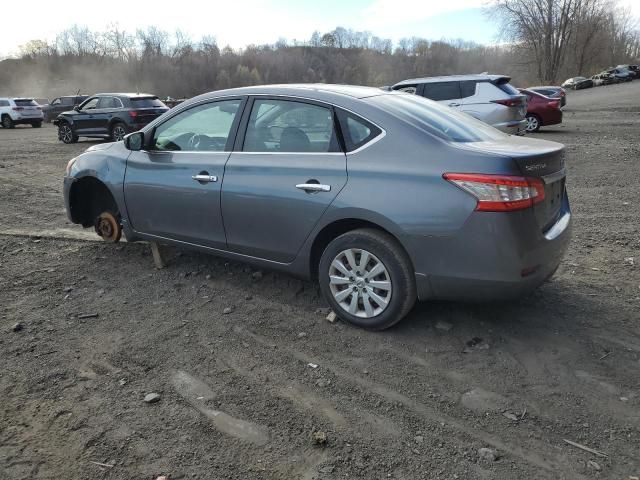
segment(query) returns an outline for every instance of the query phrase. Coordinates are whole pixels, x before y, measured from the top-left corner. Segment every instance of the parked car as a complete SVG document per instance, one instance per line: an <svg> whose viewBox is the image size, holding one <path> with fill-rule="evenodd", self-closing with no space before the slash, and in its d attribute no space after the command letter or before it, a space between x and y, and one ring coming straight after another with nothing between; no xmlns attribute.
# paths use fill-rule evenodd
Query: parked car
<svg viewBox="0 0 640 480"><path fill-rule="evenodd" d="M60 114L67 111L72 110L75 106L79 105L87 99L88 95L76 95L74 96L64 96L55 98L47 105L43 107L44 118L46 122L52 122Z"/></svg>
<svg viewBox="0 0 640 480"><path fill-rule="evenodd" d="M532 91L540 94L550 98L555 98L560 99L560 106L563 107L566 105L566 91L564 88L556 86L536 86L532 87L528 87L526 90ZM518 89L521 91L523 89Z"/></svg>
<svg viewBox="0 0 640 480"><path fill-rule="evenodd" d="M636 78L640 77L640 71L638 71L637 66L638 65L617 65L616 69L621 71L624 73L628 73L631 78L635 80ZM635 66L637 68L632 68Z"/></svg>
<svg viewBox="0 0 640 480"><path fill-rule="evenodd" d="M205 94L184 102L121 142L96 145L69 161L64 180L64 200L70 221L92 228L108 242L118 241L123 230L128 241L145 240L183 246L319 281L321 289L333 311L343 320L367 329L382 330L402 320L417 299L496 299L514 297L531 291L555 273L569 242L571 217L565 185L564 146L554 142L509 136L473 118L422 97L366 87L323 85L285 85L238 88Z"/></svg>
<svg viewBox="0 0 640 480"><path fill-rule="evenodd" d="M591 77L594 83L594 86L599 86L608 85L616 83L618 83L616 78L612 75L608 73L601 73Z"/></svg>
<svg viewBox="0 0 640 480"><path fill-rule="evenodd" d="M573 77L566 80L562 85L563 88L566 88L576 90L588 88L592 88L594 85L592 80L581 76L577 77Z"/></svg>
<svg viewBox="0 0 640 480"><path fill-rule="evenodd" d="M479 75L462 75L420 78L407 80L395 84L392 89L425 97L439 102L460 111L468 114L504 132L512 134L523 134L526 127L526 99L510 83L510 77L501 75L493 75L481 74Z"/></svg>
<svg viewBox="0 0 640 480"><path fill-rule="evenodd" d="M608 73L612 75L616 78L618 82L628 82L633 80L634 76L629 72L621 69L615 68L611 68L602 73Z"/></svg>
<svg viewBox="0 0 640 480"><path fill-rule="evenodd" d="M43 116L41 107L31 98L16 98L0 97L0 125L4 128L14 128L15 125L24 124L29 124L35 128L40 128L42 124Z"/></svg>
<svg viewBox="0 0 640 480"><path fill-rule="evenodd" d="M529 89L519 89L527 98L527 112L526 116L528 133L537 132L543 126L561 124L563 115L561 108L561 100L558 98L551 98Z"/></svg>
<svg viewBox="0 0 640 480"><path fill-rule="evenodd" d="M138 130L146 125L167 111L166 105L155 96L147 94L119 93L102 93L90 97L72 110L60 114L54 122L58 129L58 138L65 143L76 143L79 137L108 138L114 141L121 141L127 133Z"/></svg>

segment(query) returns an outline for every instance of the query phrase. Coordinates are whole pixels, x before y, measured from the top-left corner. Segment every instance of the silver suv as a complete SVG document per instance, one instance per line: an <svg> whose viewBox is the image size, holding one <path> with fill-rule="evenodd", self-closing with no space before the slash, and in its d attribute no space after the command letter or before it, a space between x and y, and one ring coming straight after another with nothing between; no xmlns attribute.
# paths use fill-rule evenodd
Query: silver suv
<svg viewBox="0 0 640 480"><path fill-rule="evenodd" d="M421 78L405 80L394 85L392 89L422 96L441 103L472 116L506 133L522 135L526 132L526 97L510 84L511 77L500 75L477 74L479 75L459 75Z"/></svg>
<svg viewBox="0 0 640 480"><path fill-rule="evenodd" d="M37 104L32 98L14 98L0 97L0 124L5 128L13 128L18 124L29 124L36 128L42 127L43 117L42 107Z"/></svg>

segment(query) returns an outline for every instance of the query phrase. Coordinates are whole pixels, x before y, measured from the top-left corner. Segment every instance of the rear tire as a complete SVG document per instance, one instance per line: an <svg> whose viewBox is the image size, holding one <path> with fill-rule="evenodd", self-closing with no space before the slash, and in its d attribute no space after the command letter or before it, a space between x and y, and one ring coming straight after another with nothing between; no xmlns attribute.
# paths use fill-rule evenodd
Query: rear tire
<svg viewBox="0 0 640 480"><path fill-rule="evenodd" d="M527 133L531 133L539 131L541 125L541 121L539 117L537 115L533 114L527 114L526 117L525 117L527 121L527 125L526 129Z"/></svg>
<svg viewBox="0 0 640 480"><path fill-rule="evenodd" d="M121 122L116 122L112 125L110 134L112 141L121 141L127 133L127 129L125 124Z"/></svg>
<svg viewBox="0 0 640 480"><path fill-rule="evenodd" d="M15 125L13 121L9 115L4 115L2 118L1 122L4 129L5 128L11 129L15 128Z"/></svg>
<svg viewBox="0 0 640 480"><path fill-rule="evenodd" d="M319 283L324 296L337 316L349 323L365 329L377 331L389 328L404 318L414 305L417 298L414 272L410 259L402 247L390 234L374 229L358 229L346 233L334 239L325 249L321 257L319 267Z"/></svg>

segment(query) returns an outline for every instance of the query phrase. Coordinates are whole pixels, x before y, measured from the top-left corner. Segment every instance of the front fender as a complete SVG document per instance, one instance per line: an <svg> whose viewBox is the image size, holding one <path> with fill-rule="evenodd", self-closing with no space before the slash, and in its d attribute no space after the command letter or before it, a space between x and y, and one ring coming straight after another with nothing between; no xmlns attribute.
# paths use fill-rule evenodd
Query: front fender
<svg viewBox="0 0 640 480"><path fill-rule="evenodd" d="M74 160L65 179L65 203L68 207L70 193L74 183L80 181L84 178L89 177L97 179L107 187L115 200L122 218L124 234L128 237L128 218L124 196L124 190L123 186L127 159L130 153L121 142L117 143L105 143L92 146Z"/></svg>

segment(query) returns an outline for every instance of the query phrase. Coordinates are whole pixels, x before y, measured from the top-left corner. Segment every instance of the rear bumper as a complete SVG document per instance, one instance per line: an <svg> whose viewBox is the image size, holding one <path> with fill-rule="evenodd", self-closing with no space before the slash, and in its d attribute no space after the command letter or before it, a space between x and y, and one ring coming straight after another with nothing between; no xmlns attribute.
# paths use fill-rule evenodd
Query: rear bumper
<svg viewBox="0 0 640 480"><path fill-rule="evenodd" d="M41 122L43 121L43 117L41 114L40 116L28 117L21 117L23 116L17 117L12 119L14 124L18 125L23 124L31 124L35 122Z"/></svg>
<svg viewBox="0 0 640 480"><path fill-rule="evenodd" d="M526 119L521 119L523 120L518 120L498 123L491 125L494 127L508 134L517 135L524 135L526 131L526 127L527 123Z"/></svg>
<svg viewBox="0 0 640 480"><path fill-rule="evenodd" d="M562 110L558 109L550 109L542 113L541 117L542 121L542 125L545 126L554 125L562 123L563 115Z"/></svg>
<svg viewBox="0 0 640 480"><path fill-rule="evenodd" d="M531 210L507 213L491 212L474 212L454 237L411 237L408 241L408 249L414 263L419 300L436 299L479 301L504 300L528 294L553 275L560 263L569 244L571 229L571 214L566 193L561 211L556 222L545 232L541 232Z"/></svg>

